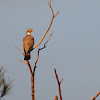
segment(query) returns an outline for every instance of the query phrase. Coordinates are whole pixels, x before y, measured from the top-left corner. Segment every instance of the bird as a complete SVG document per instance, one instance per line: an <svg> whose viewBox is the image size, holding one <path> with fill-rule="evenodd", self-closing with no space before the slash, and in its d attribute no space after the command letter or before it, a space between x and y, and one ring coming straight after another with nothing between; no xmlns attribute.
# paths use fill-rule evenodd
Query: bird
<svg viewBox="0 0 100 100"><path fill-rule="evenodd" d="M34 38L31 34L31 32L35 32L30 28L29 28L26 33L26 35L23 39L23 47L25 55L24 56L24 60L30 60L31 56L30 53L33 49L34 43Z"/></svg>

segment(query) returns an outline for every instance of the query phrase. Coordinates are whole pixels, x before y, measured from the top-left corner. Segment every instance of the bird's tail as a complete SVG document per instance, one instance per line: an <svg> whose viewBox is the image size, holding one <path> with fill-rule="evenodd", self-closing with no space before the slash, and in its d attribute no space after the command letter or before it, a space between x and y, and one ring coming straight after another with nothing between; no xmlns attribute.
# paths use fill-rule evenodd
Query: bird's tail
<svg viewBox="0 0 100 100"><path fill-rule="evenodd" d="M26 55L25 53L24 60L28 60L32 57L30 57L30 53L27 53Z"/></svg>

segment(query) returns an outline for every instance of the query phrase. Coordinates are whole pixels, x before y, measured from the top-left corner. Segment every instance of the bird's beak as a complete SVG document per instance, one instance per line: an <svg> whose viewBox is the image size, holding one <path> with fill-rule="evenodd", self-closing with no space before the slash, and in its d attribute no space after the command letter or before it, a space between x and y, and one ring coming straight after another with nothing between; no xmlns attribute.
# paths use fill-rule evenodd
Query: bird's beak
<svg viewBox="0 0 100 100"><path fill-rule="evenodd" d="M32 32L34 32L33 29Z"/></svg>

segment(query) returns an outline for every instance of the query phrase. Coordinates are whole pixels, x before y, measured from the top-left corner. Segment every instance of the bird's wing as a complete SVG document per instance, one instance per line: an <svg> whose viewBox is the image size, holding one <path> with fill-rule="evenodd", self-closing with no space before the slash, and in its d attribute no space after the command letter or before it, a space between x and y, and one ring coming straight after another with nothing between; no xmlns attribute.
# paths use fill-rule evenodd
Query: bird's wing
<svg viewBox="0 0 100 100"><path fill-rule="evenodd" d="M30 48L33 47L34 43L34 39L33 36L30 36L28 40L28 44Z"/></svg>
<svg viewBox="0 0 100 100"><path fill-rule="evenodd" d="M32 49L34 44L34 40L33 36L27 36L23 38L23 48L25 51L26 52L31 51L31 49Z"/></svg>

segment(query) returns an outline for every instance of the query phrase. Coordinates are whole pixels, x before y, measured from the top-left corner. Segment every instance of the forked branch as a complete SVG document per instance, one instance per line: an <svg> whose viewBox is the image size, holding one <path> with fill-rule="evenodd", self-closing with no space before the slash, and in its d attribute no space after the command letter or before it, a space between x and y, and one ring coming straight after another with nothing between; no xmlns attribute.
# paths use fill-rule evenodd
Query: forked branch
<svg viewBox="0 0 100 100"><path fill-rule="evenodd" d="M56 69L54 69L55 75L57 80L59 93L60 99L61 100L62 100L61 90L60 86L62 81L63 81L63 78L60 82L56 71Z"/></svg>
<svg viewBox="0 0 100 100"><path fill-rule="evenodd" d="M33 73L35 73L35 70L37 66L36 65L38 61L39 57L40 50L41 50L47 47L46 46L46 45L50 39L53 33L54 32L52 32L49 37L48 39L42 48L38 48L37 57L37 58L34 65Z"/></svg>
<svg viewBox="0 0 100 100"><path fill-rule="evenodd" d="M53 15L49 26L47 30L39 43L35 46L34 46L33 50L34 49L41 44L46 35L50 29L54 18L56 17L59 12L57 12L54 16L54 12L52 8L51 4L51 0L50 1L50 2L48 2L49 5L51 9Z"/></svg>
<svg viewBox="0 0 100 100"><path fill-rule="evenodd" d="M26 62L22 60L19 61L22 62L28 65L31 75L33 75L31 66L28 60L25 60L28 62ZM25 56L26 55L22 53L20 49L16 46L15 46L21 53L22 54Z"/></svg>

